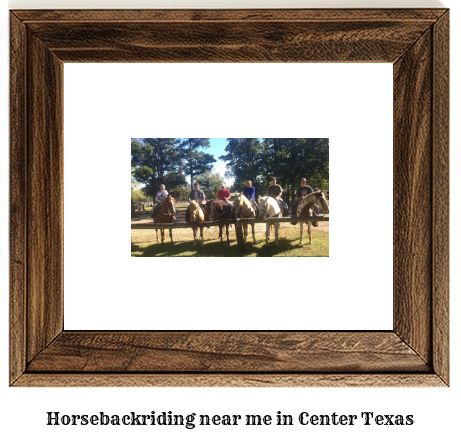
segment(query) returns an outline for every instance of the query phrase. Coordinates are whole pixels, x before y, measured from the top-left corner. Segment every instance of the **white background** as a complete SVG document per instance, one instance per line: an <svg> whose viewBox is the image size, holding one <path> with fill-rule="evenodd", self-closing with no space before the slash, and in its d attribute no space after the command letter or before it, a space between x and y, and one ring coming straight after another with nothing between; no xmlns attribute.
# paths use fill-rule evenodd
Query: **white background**
<svg viewBox="0 0 461 436"><path fill-rule="evenodd" d="M89 388L74 389L70 388L8 388L8 243L7 211L8 153L8 106L2 104L0 133L1 145L1 240L0 265L2 276L0 302L2 328L1 332L0 395L2 402L0 410L0 426L3 434L19 434L25 432L60 434L178 434L187 430L181 428L167 427L118 429L102 427L45 427L46 411L56 411L69 414L91 414L103 411L109 414L135 412L142 413L169 411L185 414L193 412L204 414L275 414L278 410L295 416L301 412L324 414L335 412L343 414L372 411L378 414L414 414L415 424L410 427L307 427L295 426L283 429L284 434L337 434L341 435L388 434L421 435L427 432L454 435L460 431L458 422L460 393L459 360L460 327L459 314L459 275L456 266L460 259L459 250L455 243L459 238L459 230L453 226L451 230L451 387L446 389L406 388L337 388L296 389L274 388L245 389L241 388L109 388L105 389ZM34 2L16 1L10 3L12 7L73 7L142 7L141 3L153 7L163 3L151 2L94 1L88 2ZM445 5L451 7L451 77L459 77L460 6L454 1L446 1ZM6 5L2 5L1 26L1 101L8 101L8 49ZM202 434L240 433L253 434L281 434L278 427L252 428L241 426L237 428L197 428L191 431ZM458 144L460 140L459 115L459 85L453 79L451 84L452 104L451 144ZM451 147L451 192L456 192L460 182L458 167L460 156L459 147ZM315 2L304 1L287 3L263 2L265 7L288 6L313 6ZM400 6L429 4L427 2L392 2ZM351 7L355 3L335 1L334 6ZM453 217L460 210L453 198L452 203ZM357 0L354 5L371 6ZM198 5L211 6L213 2L205 2ZM375 2L374 6L382 6L383 2ZM257 1L246 6L258 6Z"/></svg>
<svg viewBox="0 0 461 436"><path fill-rule="evenodd" d="M71 330L144 329L183 330L392 330L393 243L392 224L392 155L393 77L392 64L65 64L65 151L64 155L65 217L65 328ZM125 207L130 195L128 180L130 137L326 137L330 138L330 258L257 258L253 259L215 258L130 258L129 209ZM101 222L99 215L101 192L110 212ZM350 219L351 214L368 219ZM142 285L133 287L134 279ZM227 283L216 288L213 283ZM223 269L228 278L223 282ZM363 183L372 179L379 183Z"/></svg>

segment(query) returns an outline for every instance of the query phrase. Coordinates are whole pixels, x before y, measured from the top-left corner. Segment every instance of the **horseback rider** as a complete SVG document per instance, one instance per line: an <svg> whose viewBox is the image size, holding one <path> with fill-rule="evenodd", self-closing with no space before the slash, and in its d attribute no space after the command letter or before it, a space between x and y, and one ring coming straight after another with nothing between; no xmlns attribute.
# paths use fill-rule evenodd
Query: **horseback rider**
<svg viewBox="0 0 461 436"><path fill-rule="evenodd" d="M198 204L202 204L205 200L205 196L204 191L200 190L199 183L195 182L189 196L189 200L193 201L193 200L197 201Z"/></svg>
<svg viewBox="0 0 461 436"><path fill-rule="evenodd" d="M291 206L291 212L292 216L296 216L296 212L298 204L301 199L309 194L313 193L313 189L308 185L306 185L306 181L305 177L300 179L300 184L301 186L297 188L296 195L296 200ZM317 215L316 208L318 208L318 206L314 205L314 214ZM311 224L315 227L318 227L318 222L314 222Z"/></svg>
<svg viewBox="0 0 461 436"><path fill-rule="evenodd" d="M154 206L152 214L152 218L155 217L157 210L161 202L162 202L169 196L168 191L166 191L165 186L164 184L161 184L159 188L160 188L156 195L156 203Z"/></svg>
<svg viewBox="0 0 461 436"><path fill-rule="evenodd" d="M252 185L252 182L248 180L247 182L246 180L246 186L243 190L243 194L250 202L254 208L256 212L256 217L259 217L259 206L255 199L255 189Z"/></svg>
<svg viewBox="0 0 461 436"><path fill-rule="evenodd" d="M206 199L205 195L203 191L199 189L199 184L200 183L196 182L193 184L193 188L190 193L189 198L190 202L195 200L200 206L205 214L205 199ZM189 222L190 216L190 204L189 206L186 210L186 221Z"/></svg>
<svg viewBox="0 0 461 436"><path fill-rule="evenodd" d="M224 184L221 185L221 190L218 191L218 197L219 199L224 201L228 205L232 206L230 202L230 191L227 189L226 189Z"/></svg>
<svg viewBox="0 0 461 436"><path fill-rule="evenodd" d="M271 177L271 185L268 187L266 195L276 199L279 205L284 211L286 216L288 216L288 206L282 198L281 199L282 193L282 187L276 183L277 179L275 177Z"/></svg>

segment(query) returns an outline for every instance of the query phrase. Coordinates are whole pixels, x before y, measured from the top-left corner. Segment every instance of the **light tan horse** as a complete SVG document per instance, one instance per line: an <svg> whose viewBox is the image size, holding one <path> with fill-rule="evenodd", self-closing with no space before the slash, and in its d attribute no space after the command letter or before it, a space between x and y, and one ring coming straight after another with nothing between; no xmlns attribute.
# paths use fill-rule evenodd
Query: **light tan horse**
<svg viewBox="0 0 461 436"><path fill-rule="evenodd" d="M239 218L253 218L253 219L257 217L257 213L254 209L250 202L243 194L244 193L239 194L235 193L233 211L239 215ZM244 242L246 242L248 238L248 223L243 223ZM254 227L255 223L251 223L253 240L255 245L256 243Z"/></svg>
<svg viewBox="0 0 461 436"><path fill-rule="evenodd" d="M315 204L321 208L325 213L329 213L329 207L324 195L325 190L320 190L307 195L299 201L296 211L298 217L305 216L313 216L313 205ZM299 244L302 245L303 243L303 230L304 224L307 224L309 240L308 244L312 244L311 231L312 221L307 221L306 223L302 222L299 222L300 228L300 240Z"/></svg>
<svg viewBox="0 0 461 436"><path fill-rule="evenodd" d="M196 222L204 222L204 214L202 209L198 203L194 200L190 201L190 219L189 217L191 223ZM199 239L198 232L199 227L192 227L194 242L194 247ZM200 227L200 242L203 247L203 227Z"/></svg>
<svg viewBox="0 0 461 436"><path fill-rule="evenodd" d="M278 218L282 217L282 210L279 205L277 201L272 197L261 197L259 205L260 205L260 212L259 217L264 219L271 218ZM274 226L275 232L275 244L277 248L279 245L278 240L278 236L280 225L277 221L272 223L266 223L266 245L267 247L271 237L270 231L272 226Z"/></svg>

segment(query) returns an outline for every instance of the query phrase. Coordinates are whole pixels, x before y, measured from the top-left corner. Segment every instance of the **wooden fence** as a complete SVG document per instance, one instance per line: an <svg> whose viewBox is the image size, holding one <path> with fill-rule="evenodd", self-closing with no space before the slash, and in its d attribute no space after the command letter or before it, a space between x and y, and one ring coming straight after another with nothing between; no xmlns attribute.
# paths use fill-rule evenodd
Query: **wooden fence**
<svg viewBox="0 0 461 436"><path fill-rule="evenodd" d="M242 224L246 223L250 224L261 223L274 223L320 221L329 221L329 217L319 216L312 217L297 217L275 218L271 218L265 219L261 218L251 219L252 218L244 219L235 219L212 221L203 221L199 223L189 223L185 222L166 224L144 223L131 223L131 229L148 229L152 230L159 229L170 229L168 230L196 227L208 227L219 226L227 224L231 224L235 225L238 248L243 251L245 250L245 245L242 228Z"/></svg>

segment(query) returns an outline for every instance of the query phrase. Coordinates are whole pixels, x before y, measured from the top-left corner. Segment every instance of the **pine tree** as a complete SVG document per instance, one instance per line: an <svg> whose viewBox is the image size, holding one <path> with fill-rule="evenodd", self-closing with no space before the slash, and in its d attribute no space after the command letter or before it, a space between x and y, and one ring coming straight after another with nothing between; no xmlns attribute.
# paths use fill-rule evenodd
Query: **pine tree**
<svg viewBox="0 0 461 436"><path fill-rule="evenodd" d="M187 177L190 177L190 186L192 190L195 177L207 171L212 171L213 166L211 165L216 161L213 156L198 149L202 148L207 149L210 145L208 138L185 138L179 145L180 154L183 160L183 169Z"/></svg>
<svg viewBox="0 0 461 436"><path fill-rule="evenodd" d="M148 195L154 197L159 188L159 184L168 184L165 182L174 180L177 184L184 183L184 178L179 177L182 166L182 160L177 146L181 140L174 138L141 138L140 140L132 139L131 146L131 164L134 169L133 175L136 180L144 185L143 192ZM176 178L171 175L176 173ZM170 190L173 186L167 186Z"/></svg>

